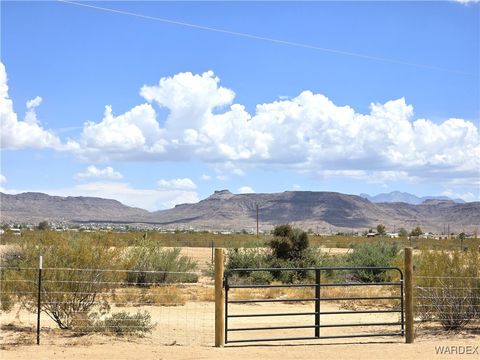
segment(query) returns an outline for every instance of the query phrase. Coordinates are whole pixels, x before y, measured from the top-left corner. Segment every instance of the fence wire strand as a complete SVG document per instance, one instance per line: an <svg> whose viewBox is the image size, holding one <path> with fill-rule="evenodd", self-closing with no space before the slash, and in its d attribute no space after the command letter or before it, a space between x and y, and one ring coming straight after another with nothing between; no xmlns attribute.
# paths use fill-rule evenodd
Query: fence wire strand
<svg viewBox="0 0 480 360"><path fill-rule="evenodd" d="M101 334L106 333L132 335L140 333L145 341L153 340L160 344L198 345L209 346L213 344L213 334L204 334L206 329L210 329L213 323L213 307L206 306L213 298L213 281L207 279L198 284L198 280L203 274L199 271L170 271L107 269L43 268L41 294L41 323L42 343L55 343L60 333L51 331L59 327L52 318L59 315L67 325L64 334ZM14 268L0 267L2 290L2 296L9 296L15 305L10 313L1 312L0 326L4 334L1 340L2 344L20 342L19 333L30 334L32 343L36 332L36 304L38 289L38 269L28 267ZM138 314L149 314L152 331L141 333L147 324L134 317ZM128 316L120 315L127 310Z"/></svg>

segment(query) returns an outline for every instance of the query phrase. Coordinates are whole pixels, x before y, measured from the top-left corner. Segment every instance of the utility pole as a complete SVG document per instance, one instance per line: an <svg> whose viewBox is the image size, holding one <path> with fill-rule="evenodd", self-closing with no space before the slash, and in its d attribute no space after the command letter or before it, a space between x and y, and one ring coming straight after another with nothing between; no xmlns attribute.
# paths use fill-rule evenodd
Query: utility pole
<svg viewBox="0 0 480 360"><path fill-rule="evenodd" d="M257 203L256 208L256 218L257 238L259 237L259 207Z"/></svg>

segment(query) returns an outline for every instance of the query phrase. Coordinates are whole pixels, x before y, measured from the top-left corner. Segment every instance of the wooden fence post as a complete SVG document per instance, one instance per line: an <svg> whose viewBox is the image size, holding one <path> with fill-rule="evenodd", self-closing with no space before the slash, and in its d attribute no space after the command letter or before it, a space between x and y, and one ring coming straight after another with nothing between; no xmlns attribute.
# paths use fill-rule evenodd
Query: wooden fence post
<svg viewBox="0 0 480 360"><path fill-rule="evenodd" d="M407 247L404 252L405 256L405 323L406 321L405 327L406 331L405 335L405 339L406 343L414 343L414 323L413 284L413 251L411 247Z"/></svg>
<svg viewBox="0 0 480 360"><path fill-rule="evenodd" d="M223 249L219 248L215 248L215 347L223 347L225 339L224 338L224 330L225 322L224 315L224 294L223 289L224 267L224 253Z"/></svg>

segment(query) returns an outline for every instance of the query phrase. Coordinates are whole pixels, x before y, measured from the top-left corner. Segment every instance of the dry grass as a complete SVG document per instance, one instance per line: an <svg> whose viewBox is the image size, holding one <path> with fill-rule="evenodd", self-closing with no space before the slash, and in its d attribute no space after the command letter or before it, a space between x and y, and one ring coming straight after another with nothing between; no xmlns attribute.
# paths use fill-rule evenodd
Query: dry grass
<svg viewBox="0 0 480 360"><path fill-rule="evenodd" d="M229 293L229 298L233 300L273 299L282 299L284 303L293 303L288 301L290 299L315 298L314 288L255 288L253 289L232 289ZM348 287L323 287L321 290L321 297L326 298L369 297L392 296L397 296L398 289L394 290L391 286L350 286ZM354 309L368 307L395 307L399 305L399 301L385 300L372 300L363 300L331 301L340 305L341 307L347 309Z"/></svg>
<svg viewBox="0 0 480 360"><path fill-rule="evenodd" d="M167 285L148 288L125 288L113 290L111 297L112 304L118 307L151 305L160 306L183 306L187 301L214 302L214 286L186 285Z"/></svg>
<svg viewBox="0 0 480 360"><path fill-rule="evenodd" d="M162 306L178 306L183 305L187 302L184 289L177 286L172 286L163 286L148 288L130 288L118 289L112 293L112 303L118 307L129 306L157 305Z"/></svg>

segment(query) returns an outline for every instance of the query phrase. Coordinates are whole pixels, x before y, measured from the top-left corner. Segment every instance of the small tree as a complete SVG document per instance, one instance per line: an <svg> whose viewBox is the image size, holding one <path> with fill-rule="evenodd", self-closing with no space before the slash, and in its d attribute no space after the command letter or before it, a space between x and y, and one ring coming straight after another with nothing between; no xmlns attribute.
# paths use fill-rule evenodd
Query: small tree
<svg viewBox="0 0 480 360"><path fill-rule="evenodd" d="M385 226L386 225L380 224L378 225L377 225L376 229L378 234L381 235L386 235L386 230Z"/></svg>
<svg viewBox="0 0 480 360"><path fill-rule="evenodd" d="M459 241L460 239L460 245L461 243L460 247L462 251L464 248L464 241L466 238L466 234L463 232L461 232L458 236Z"/></svg>
<svg viewBox="0 0 480 360"><path fill-rule="evenodd" d="M5 283L14 285L10 292L15 300L27 309L35 313L37 304L37 293L36 284L31 281L37 277L36 269L38 262L38 257L42 255L45 263L50 269L46 269L43 274L41 310L54 320L61 329L68 329L73 327L76 319L80 317L87 317L93 311L104 313L109 311L108 302L99 295L109 289L111 284L121 280L122 273L113 271L105 271L101 269L112 269L121 259L121 249L113 246L112 242L93 233L89 238L80 238L76 235L62 233L46 232L41 236L28 234L26 238L20 243L20 249L18 255L5 260L3 266L8 267L8 271L2 272L2 279L8 279ZM6 310L3 302L10 299L1 299L2 307Z"/></svg>
<svg viewBox="0 0 480 360"><path fill-rule="evenodd" d="M404 237L404 238L408 237L408 231L402 227L403 228L400 228L398 233L400 237Z"/></svg>
<svg viewBox="0 0 480 360"><path fill-rule="evenodd" d="M417 237L423 234L423 233L422 229L418 226L416 227L411 231L410 235L416 237Z"/></svg>
<svg viewBox="0 0 480 360"><path fill-rule="evenodd" d="M284 260L290 260L301 259L304 255L305 251L309 246L308 234L300 229L294 229L289 225L279 225L273 230L274 239L269 243L273 256L276 258Z"/></svg>
<svg viewBox="0 0 480 360"><path fill-rule="evenodd" d="M43 221L39 223L37 227L38 230L48 230L50 227L48 222L47 221Z"/></svg>

